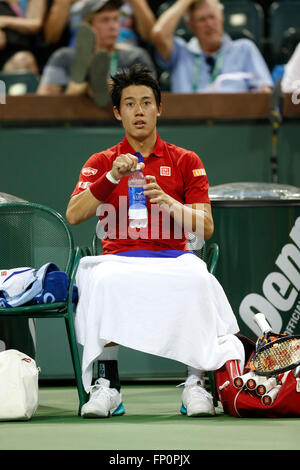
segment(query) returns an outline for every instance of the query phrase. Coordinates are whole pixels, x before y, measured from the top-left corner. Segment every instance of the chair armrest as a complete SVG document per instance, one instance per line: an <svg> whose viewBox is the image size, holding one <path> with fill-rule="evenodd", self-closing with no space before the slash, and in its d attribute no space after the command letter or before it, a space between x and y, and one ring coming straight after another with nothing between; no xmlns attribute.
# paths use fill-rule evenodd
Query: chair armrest
<svg viewBox="0 0 300 470"><path fill-rule="evenodd" d="M206 258L208 271L212 274L216 273L215 272L219 256L219 248L218 244L214 243L211 243L207 248Z"/></svg>
<svg viewBox="0 0 300 470"><path fill-rule="evenodd" d="M92 254L91 248L87 246L83 247L80 248L81 252L81 256L83 257L87 256L91 256Z"/></svg>
<svg viewBox="0 0 300 470"><path fill-rule="evenodd" d="M68 303L69 305L72 304L73 288L75 283L75 279L78 267L80 260L82 257L82 255L80 247L76 247L74 250L73 261L69 282L69 286Z"/></svg>

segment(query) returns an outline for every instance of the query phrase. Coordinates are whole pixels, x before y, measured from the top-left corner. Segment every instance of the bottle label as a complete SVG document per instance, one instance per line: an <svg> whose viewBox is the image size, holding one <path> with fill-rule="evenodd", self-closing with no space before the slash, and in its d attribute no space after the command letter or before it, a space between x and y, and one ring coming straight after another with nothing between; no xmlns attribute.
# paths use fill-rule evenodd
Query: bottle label
<svg viewBox="0 0 300 470"><path fill-rule="evenodd" d="M147 209L145 207L143 208L135 209L129 208L128 215L130 220L131 219L137 220L144 219L142 220L148 219Z"/></svg>
<svg viewBox="0 0 300 470"><path fill-rule="evenodd" d="M141 187L130 187L128 188L129 200L129 207L136 208L138 209L137 205L141 207L141 208L146 207L146 197L144 194L143 188Z"/></svg>

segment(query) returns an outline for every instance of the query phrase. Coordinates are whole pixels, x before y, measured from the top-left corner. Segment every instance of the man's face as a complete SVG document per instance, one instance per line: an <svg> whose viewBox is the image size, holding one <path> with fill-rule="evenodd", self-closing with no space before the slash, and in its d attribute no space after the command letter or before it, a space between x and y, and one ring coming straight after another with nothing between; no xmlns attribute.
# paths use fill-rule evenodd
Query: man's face
<svg viewBox="0 0 300 470"><path fill-rule="evenodd" d="M102 48L111 48L115 43L119 34L119 23L120 25L119 16L119 11L115 9L111 10L102 10L94 15L92 21L92 26L96 35L98 47L99 46Z"/></svg>
<svg viewBox="0 0 300 470"><path fill-rule="evenodd" d="M123 89L121 98L120 111L114 108L115 117L122 122L126 134L138 140L143 140L149 136L154 132L156 132L156 125L158 116L161 114L161 105L158 109L152 88L142 85L132 85Z"/></svg>
<svg viewBox="0 0 300 470"><path fill-rule="evenodd" d="M200 45L205 49L213 49L220 46L223 34L223 13L210 3L207 2L202 5L197 7L192 11L188 25L192 31L194 35L198 38Z"/></svg>

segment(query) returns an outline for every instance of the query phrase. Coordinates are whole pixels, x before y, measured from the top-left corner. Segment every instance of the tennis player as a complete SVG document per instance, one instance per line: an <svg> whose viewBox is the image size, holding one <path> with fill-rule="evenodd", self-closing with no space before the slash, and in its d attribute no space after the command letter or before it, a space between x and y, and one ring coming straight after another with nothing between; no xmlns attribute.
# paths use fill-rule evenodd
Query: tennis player
<svg viewBox="0 0 300 470"><path fill-rule="evenodd" d="M199 157L193 152L163 141L157 131L157 121L162 112L161 95L158 83L146 68L136 65L129 69L112 76L111 94L115 118L122 124L125 131L124 139L111 148L92 155L84 165L67 207L66 217L70 224L79 224L97 214L106 233L102 242L103 254L99 256L88 256L81 259L76 278L79 294L75 323L78 342L83 346L82 374L85 390L91 394L89 400L82 408L82 417L105 417L124 414L118 369L118 345L178 361L187 365L188 373L184 386L180 411L188 416L215 415L212 396L204 388L204 371L219 369L227 360L239 360L243 371L244 351L242 344L235 335L239 329L236 319L220 284L207 270L206 264L194 254L188 251L186 233L195 233L203 242L211 237L214 227L208 191L209 184L204 167ZM147 201L148 227L139 229L128 227L128 178L136 169L138 161L137 151L143 156L142 171L146 178L144 189ZM94 362L98 363L98 379L92 384Z"/></svg>

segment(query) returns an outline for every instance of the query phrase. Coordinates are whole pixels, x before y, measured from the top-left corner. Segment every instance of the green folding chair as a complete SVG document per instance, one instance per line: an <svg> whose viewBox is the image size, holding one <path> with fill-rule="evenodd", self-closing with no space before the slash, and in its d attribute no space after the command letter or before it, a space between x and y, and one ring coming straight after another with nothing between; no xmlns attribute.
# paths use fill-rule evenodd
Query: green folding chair
<svg viewBox="0 0 300 470"><path fill-rule="evenodd" d="M224 31L233 39L247 38L254 41L259 49L262 51L264 43L264 14L262 6L252 0L222 0L224 7Z"/></svg>
<svg viewBox="0 0 300 470"><path fill-rule="evenodd" d="M299 40L300 22L300 0L284 0L271 3L269 10L268 19L270 34L269 32L270 54L270 61L272 67L279 64L286 64L291 56Z"/></svg>
<svg viewBox="0 0 300 470"><path fill-rule="evenodd" d="M219 256L219 247L217 243L212 243L208 244L207 242L203 243L200 238L190 233L188 236L188 247L189 251L193 252L201 259L207 264L207 268L210 273L213 274L215 273ZM84 248L82 252L83 256L90 255L98 255L103 252L102 245L101 241L104 235L104 231L102 226L98 223L96 227L96 231L92 238L91 248ZM207 374L208 384L207 384L213 396L214 404L216 406L218 405L217 396L215 392L215 388L214 371L208 371Z"/></svg>
<svg viewBox="0 0 300 470"><path fill-rule="evenodd" d="M80 359L76 339L73 314L72 293L77 269L81 255L80 249L75 247L72 235L63 217L53 209L35 203L21 202L0 203L0 231L1 235L0 252L0 269L10 269L18 267L31 267L37 269L49 262L56 264L60 270L66 272L69 277L69 295L67 301L47 304L30 305L14 308L0 308L0 318L64 318L71 353L79 399L79 415L82 405L87 401L87 395L82 384Z"/></svg>
<svg viewBox="0 0 300 470"><path fill-rule="evenodd" d="M34 74L30 72L0 72L0 80L5 83L6 91L7 95L17 95L32 94L36 93L38 87L39 81L38 77ZM16 85L18 88L17 90Z"/></svg>

